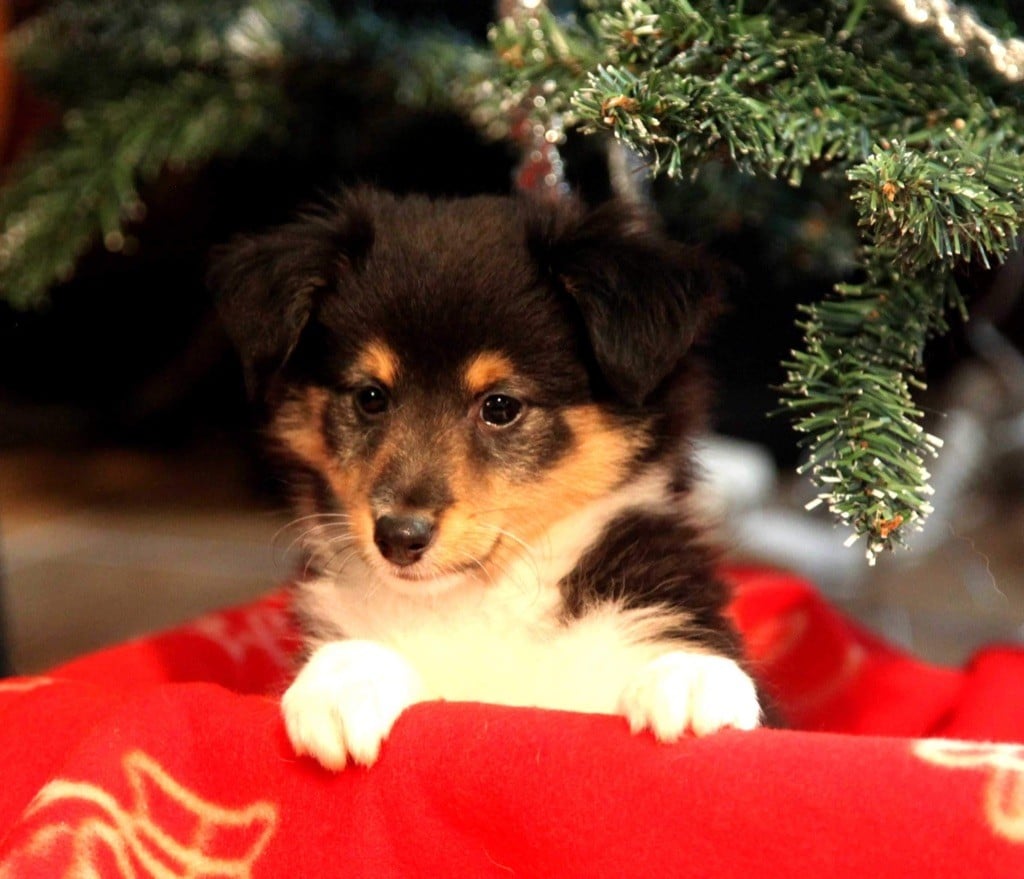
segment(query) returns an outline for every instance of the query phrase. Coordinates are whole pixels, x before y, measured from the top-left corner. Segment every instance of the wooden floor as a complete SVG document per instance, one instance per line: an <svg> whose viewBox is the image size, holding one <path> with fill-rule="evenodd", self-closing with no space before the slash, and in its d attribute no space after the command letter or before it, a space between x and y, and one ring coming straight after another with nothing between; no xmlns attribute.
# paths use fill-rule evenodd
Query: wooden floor
<svg viewBox="0 0 1024 879"><path fill-rule="evenodd" d="M250 487L251 479L236 454L209 448L171 455L125 450L108 450L77 454L49 452L8 452L0 455L0 524L5 572L4 599L8 648L15 670L34 671L101 646L174 624L211 609L243 602L285 580L293 567L280 531L288 520Z"/></svg>
<svg viewBox="0 0 1024 879"><path fill-rule="evenodd" d="M254 490L252 470L233 449L208 447L172 454L113 449L83 453L23 451L0 452L0 536L5 574L4 595L8 651L17 671L32 672L98 647L183 621L207 610L246 601L287 578L295 563L288 550L287 516ZM987 505L986 514L950 524L950 538L931 553L884 562L831 597L885 636L938 663L961 664L977 646L994 641L1021 641L1024 634L1024 500L1006 499Z"/></svg>

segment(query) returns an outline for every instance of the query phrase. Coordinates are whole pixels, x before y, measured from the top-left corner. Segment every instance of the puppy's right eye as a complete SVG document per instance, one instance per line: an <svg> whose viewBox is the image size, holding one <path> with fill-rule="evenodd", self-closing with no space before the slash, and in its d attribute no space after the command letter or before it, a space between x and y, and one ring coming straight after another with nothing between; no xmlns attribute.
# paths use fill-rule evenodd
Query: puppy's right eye
<svg viewBox="0 0 1024 879"><path fill-rule="evenodd" d="M375 385L371 385L356 390L354 396L355 406L362 415L372 418L382 414L388 409L389 403L388 398L383 389Z"/></svg>
<svg viewBox="0 0 1024 879"><path fill-rule="evenodd" d="M484 399L480 407L480 418L488 425L499 428L509 426L519 418L523 408L523 404L515 398L504 394L491 394Z"/></svg>

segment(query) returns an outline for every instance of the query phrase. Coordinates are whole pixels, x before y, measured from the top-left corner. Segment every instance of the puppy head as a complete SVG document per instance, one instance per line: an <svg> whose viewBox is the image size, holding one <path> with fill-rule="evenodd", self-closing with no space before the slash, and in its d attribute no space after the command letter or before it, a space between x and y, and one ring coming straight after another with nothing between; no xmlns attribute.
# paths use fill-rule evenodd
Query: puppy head
<svg viewBox="0 0 1024 879"><path fill-rule="evenodd" d="M221 253L211 275L227 330L240 350L249 388L268 401L272 441L319 486L308 500L316 513L337 514L337 525L319 550L323 556L363 559L388 585L410 592L431 592L472 577L493 578L556 523L622 485L645 464L672 456L689 420L671 411L690 378L685 356L714 299L713 274L694 252L667 241L647 216L616 202L588 212L572 202L554 206L501 198L434 201L356 190L318 213L265 235L240 241Z"/></svg>

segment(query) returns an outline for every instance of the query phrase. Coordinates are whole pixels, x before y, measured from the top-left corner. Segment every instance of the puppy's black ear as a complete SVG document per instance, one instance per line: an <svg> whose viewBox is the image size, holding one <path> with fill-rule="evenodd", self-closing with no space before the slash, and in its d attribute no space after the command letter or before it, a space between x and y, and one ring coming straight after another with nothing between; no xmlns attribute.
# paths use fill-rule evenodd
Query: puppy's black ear
<svg viewBox="0 0 1024 879"><path fill-rule="evenodd" d="M673 372L718 305L721 294L720 274L714 262L695 249L668 240L653 214L631 203L613 200L589 212L573 206L533 214L529 245L535 258L574 301L584 322L595 361L611 391L628 405L639 406Z"/></svg>
<svg viewBox="0 0 1024 879"><path fill-rule="evenodd" d="M265 392L268 380L286 364L324 293L337 288L340 273L351 270L369 253L374 237L373 222L358 195L348 195L291 223L259 235L242 237L214 250L206 282L216 295L216 304L229 337L241 355L247 389L252 397Z"/></svg>

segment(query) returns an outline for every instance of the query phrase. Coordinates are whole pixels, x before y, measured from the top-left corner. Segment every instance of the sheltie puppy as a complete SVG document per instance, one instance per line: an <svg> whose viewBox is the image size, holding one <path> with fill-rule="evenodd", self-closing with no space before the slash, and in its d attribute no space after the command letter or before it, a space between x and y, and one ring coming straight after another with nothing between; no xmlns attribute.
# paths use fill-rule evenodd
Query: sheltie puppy
<svg viewBox="0 0 1024 879"><path fill-rule="evenodd" d="M350 761L372 765L397 716L410 704L430 699L467 700L623 715L634 732L648 729L661 741L760 724L758 690L743 667L738 636L723 614L728 592L715 574L715 557L684 510L691 479L689 439L702 423L706 385L688 352L717 299L716 272L699 252L669 241L652 218L634 206L612 201L589 212L574 201L551 204L511 196L437 200L356 189L286 226L230 244L218 254L210 278L227 331L240 352L250 391L265 403L266 434L288 471L313 575L298 584L295 601L309 656L281 702L293 748L335 771Z"/></svg>

